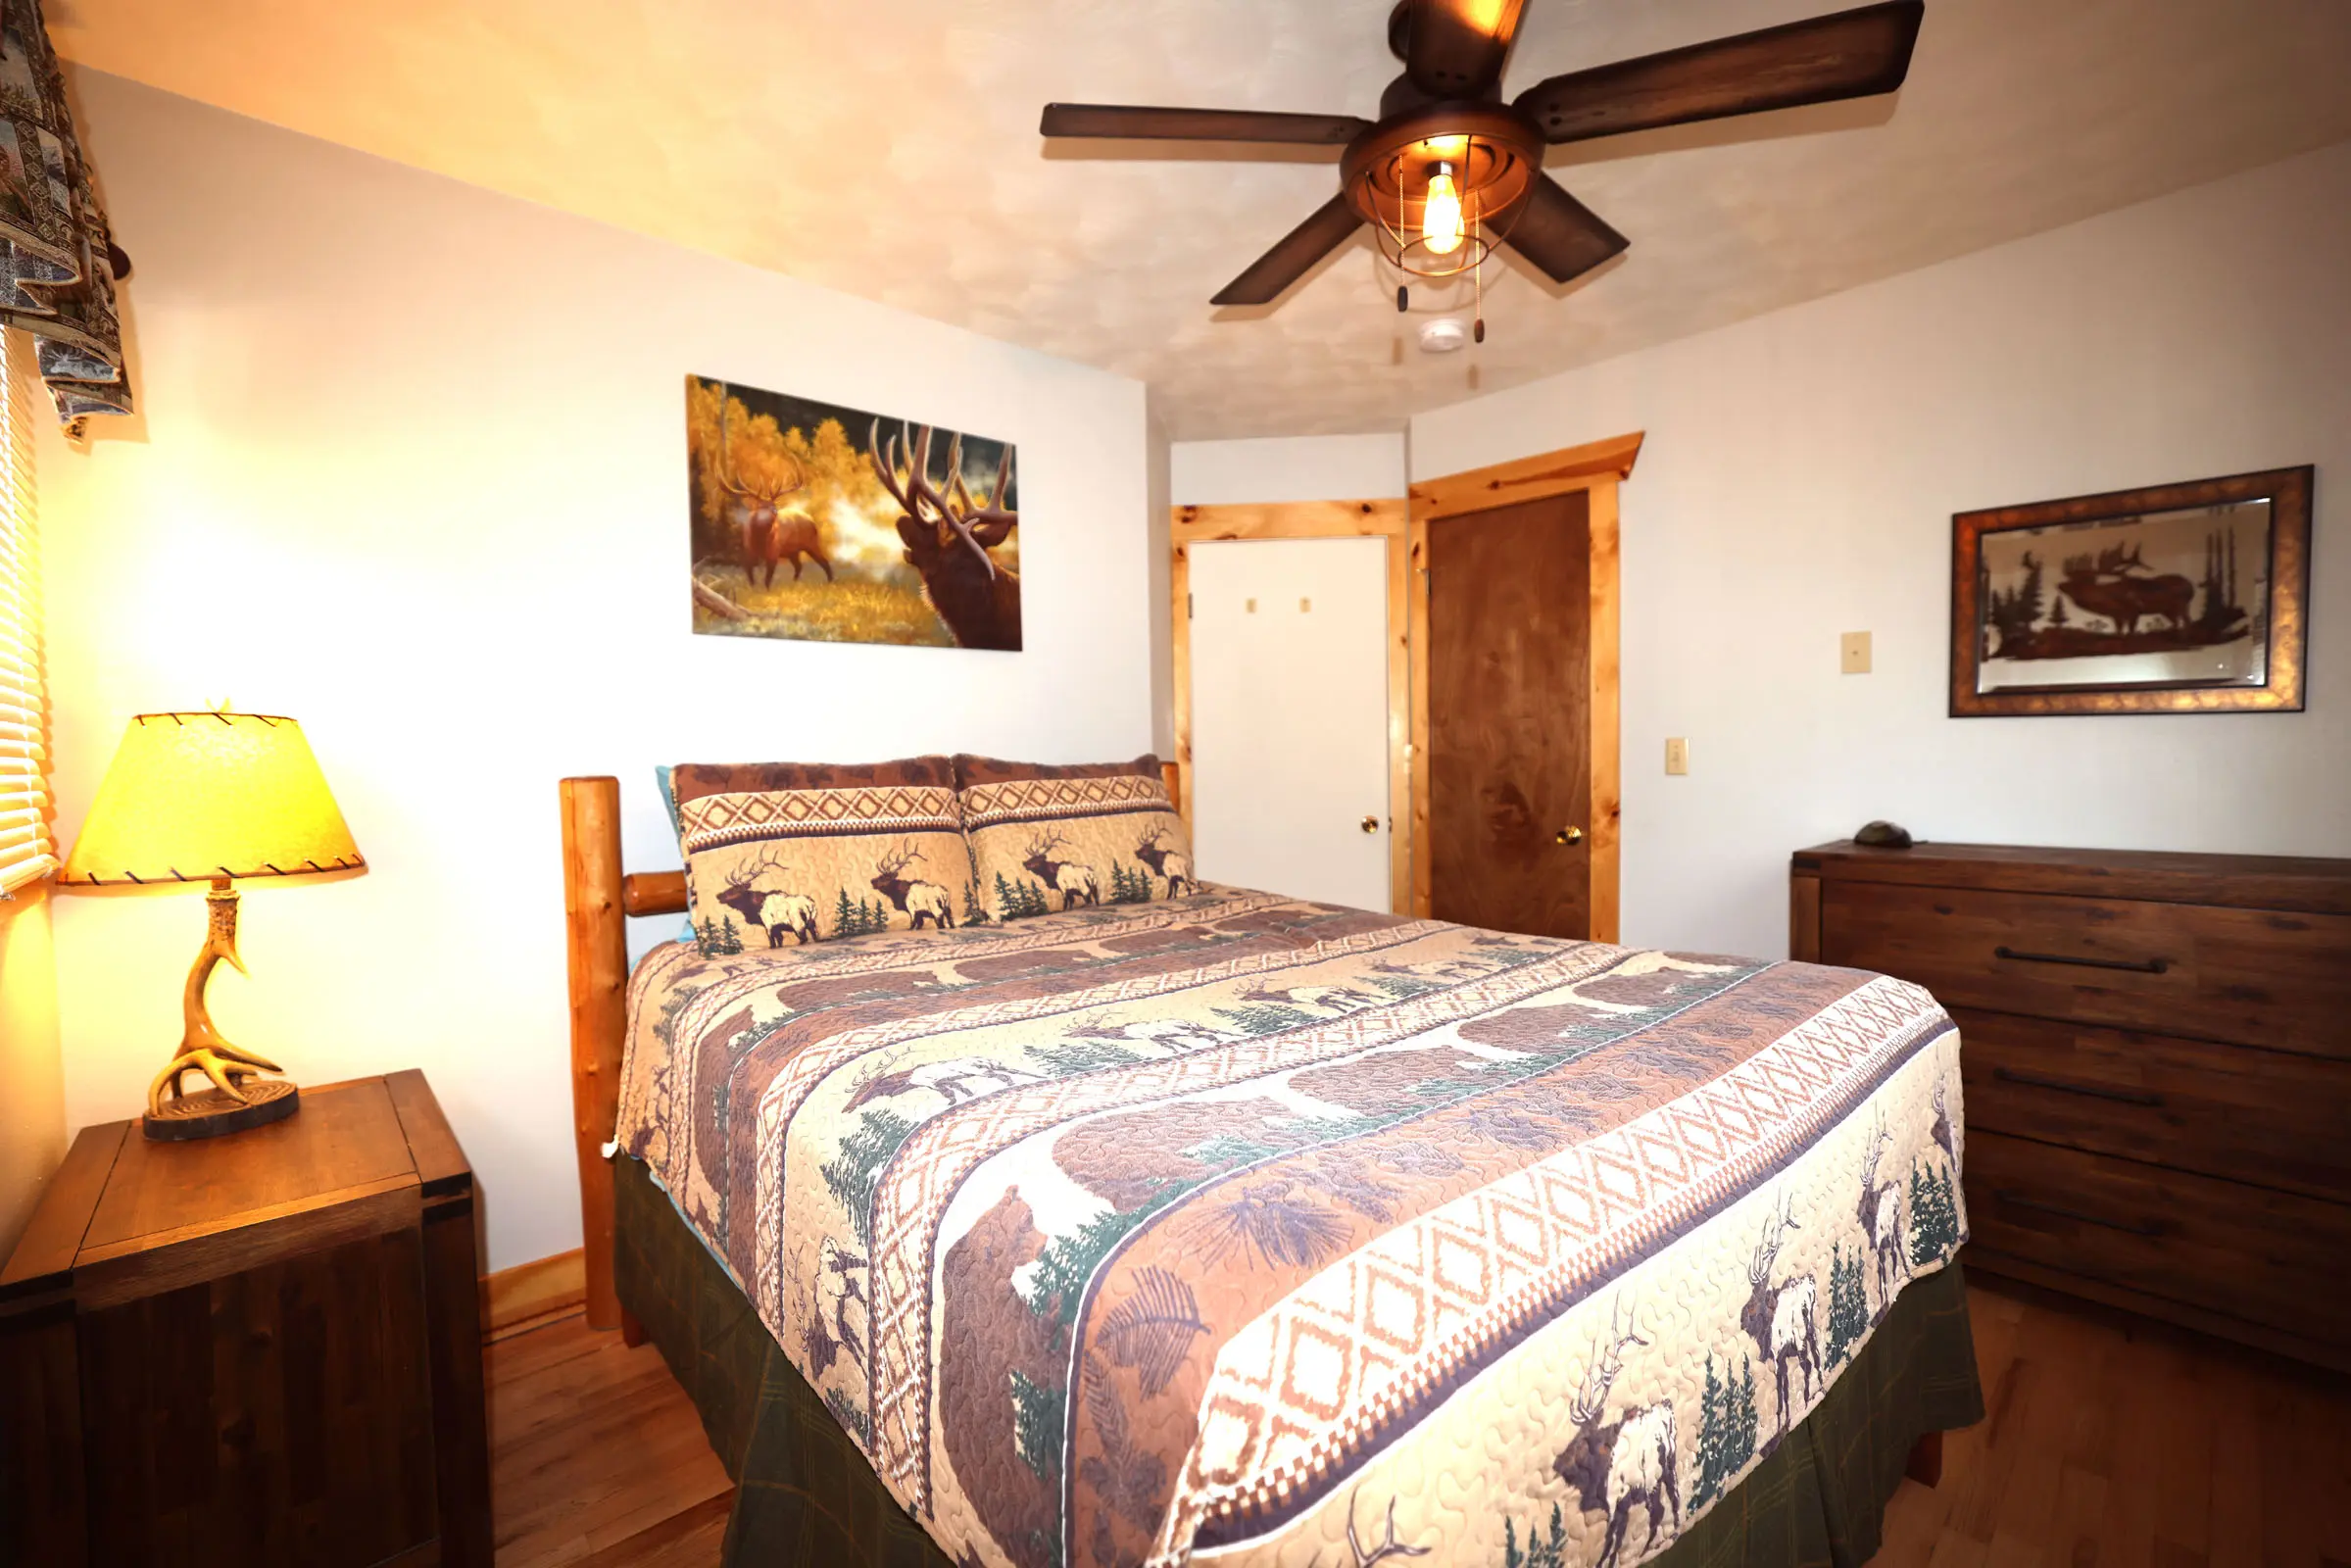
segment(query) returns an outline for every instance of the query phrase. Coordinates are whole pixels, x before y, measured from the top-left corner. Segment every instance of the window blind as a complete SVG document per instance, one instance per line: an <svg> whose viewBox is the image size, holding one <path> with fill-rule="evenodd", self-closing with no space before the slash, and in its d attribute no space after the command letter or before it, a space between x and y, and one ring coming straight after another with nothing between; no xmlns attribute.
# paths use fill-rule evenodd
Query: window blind
<svg viewBox="0 0 2351 1568"><path fill-rule="evenodd" d="M31 355L21 331L6 331L5 373L0 373L0 893L12 892L58 869L47 814L46 762L46 704L43 674L30 406Z"/></svg>

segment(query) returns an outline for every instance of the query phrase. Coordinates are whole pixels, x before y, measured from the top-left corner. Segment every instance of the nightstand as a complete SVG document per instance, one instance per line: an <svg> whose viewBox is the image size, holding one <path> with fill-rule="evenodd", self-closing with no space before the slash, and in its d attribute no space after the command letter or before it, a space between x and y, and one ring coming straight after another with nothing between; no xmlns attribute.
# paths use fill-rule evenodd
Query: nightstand
<svg viewBox="0 0 2351 1568"><path fill-rule="evenodd" d="M419 1071L304 1090L300 1112L287 1120L210 1141L149 1142L130 1120L87 1128L79 1134L0 1279L0 1564L90 1568L147 1564L491 1565L492 1543L471 1170Z"/></svg>

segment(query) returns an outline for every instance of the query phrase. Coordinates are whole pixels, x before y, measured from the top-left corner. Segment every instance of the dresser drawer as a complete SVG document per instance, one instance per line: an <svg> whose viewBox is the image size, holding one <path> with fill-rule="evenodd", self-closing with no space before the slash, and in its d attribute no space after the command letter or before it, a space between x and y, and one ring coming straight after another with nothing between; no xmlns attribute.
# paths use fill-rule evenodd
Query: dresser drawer
<svg viewBox="0 0 2351 1568"><path fill-rule="evenodd" d="M1947 1005L2139 1029L2351 1059L2351 916L1841 881L1822 888L1822 961L1879 970L1925 986Z"/></svg>
<svg viewBox="0 0 2351 1568"><path fill-rule="evenodd" d="M2344 1258L2351 1253L2351 1207L1972 1129L1965 1148L1964 1187L1973 1240L1992 1251L2338 1346L2351 1344L2351 1298L2343 1289Z"/></svg>
<svg viewBox="0 0 2351 1568"><path fill-rule="evenodd" d="M2351 1201L2351 1063L2235 1046L1957 1009L1967 1126L2342 1201Z"/></svg>

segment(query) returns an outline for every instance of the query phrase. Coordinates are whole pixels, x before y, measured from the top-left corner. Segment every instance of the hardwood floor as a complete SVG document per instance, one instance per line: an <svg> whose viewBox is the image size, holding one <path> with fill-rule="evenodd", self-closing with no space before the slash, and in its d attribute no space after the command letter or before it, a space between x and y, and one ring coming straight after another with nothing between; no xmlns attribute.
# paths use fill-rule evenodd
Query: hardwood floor
<svg viewBox="0 0 2351 1568"><path fill-rule="evenodd" d="M1873 1568L2351 1568L2351 1383L2168 1329L2006 1287L1969 1290L1988 1418L1946 1441L1944 1479L1934 1491L1906 1482L1886 1512L1886 1544ZM624 1349L617 1334L592 1333L575 1314L495 1343L488 1348L498 1560L502 1568L707 1568L716 1562L733 1494L691 1406L651 1346Z"/></svg>
<svg viewBox="0 0 2351 1568"><path fill-rule="evenodd" d="M495 1538L500 1568L708 1568L717 1562L732 1495L730 1481L707 1442L697 1413L652 1345L624 1348L618 1333L590 1331L576 1312L487 1346Z"/></svg>
<svg viewBox="0 0 2351 1568"><path fill-rule="evenodd" d="M1995 1290L1970 1286L1970 1308L1988 1413L1985 1422L1947 1439L1944 1476L1933 1492L1907 1483L1887 1508L1885 1544L1875 1567L2046 1564L2056 1568L2230 1568L2231 1564L2351 1566L2351 1387L2340 1377L2004 1283Z"/></svg>

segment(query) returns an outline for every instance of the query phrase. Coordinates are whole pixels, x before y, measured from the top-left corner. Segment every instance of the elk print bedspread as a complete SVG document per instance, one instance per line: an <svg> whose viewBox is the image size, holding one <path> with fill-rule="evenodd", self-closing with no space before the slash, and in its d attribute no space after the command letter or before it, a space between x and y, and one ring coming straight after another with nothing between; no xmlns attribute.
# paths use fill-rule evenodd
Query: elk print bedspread
<svg viewBox="0 0 2351 1568"><path fill-rule="evenodd" d="M998 1564L1333 1563L1630 1564L1663 1549L1812 1407L1908 1280L1945 1264L1964 1236L1957 1033L1925 991L1861 971L1527 938L1210 887L1171 902L1078 909L999 925L703 957L686 943L657 948L636 970L619 1143L655 1173L895 1494L959 1561Z"/></svg>

